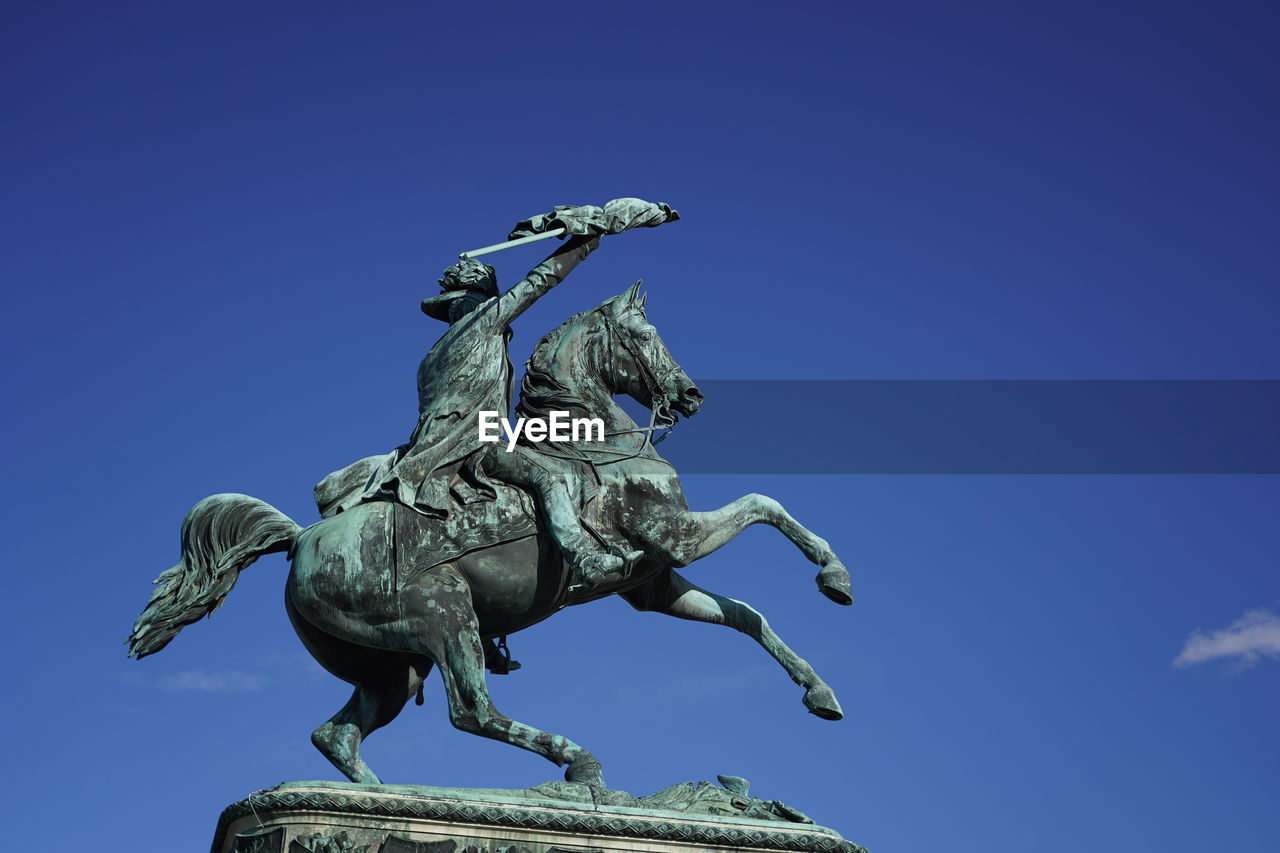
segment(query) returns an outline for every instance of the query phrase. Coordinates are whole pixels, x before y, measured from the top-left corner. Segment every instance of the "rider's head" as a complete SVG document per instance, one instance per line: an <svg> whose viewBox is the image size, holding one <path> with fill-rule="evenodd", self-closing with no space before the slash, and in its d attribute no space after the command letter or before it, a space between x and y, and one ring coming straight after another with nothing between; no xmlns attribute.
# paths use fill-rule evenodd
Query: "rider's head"
<svg viewBox="0 0 1280 853"><path fill-rule="evenodd" d="M471 258L467 258L447 268L438 282L445 291L475 291L488 296L497 296L496 271L493 267Z"/></svg>
<svg viewBox="0 0 1280 853"><path fill-rule="evenodd" d="M445 270L443 276L439 281L443 291L440 295L422 300L422 310L430 316L451 323L455 322L486 300L498 294L496 272L493 267L472 259L465 259Z"/></svg>

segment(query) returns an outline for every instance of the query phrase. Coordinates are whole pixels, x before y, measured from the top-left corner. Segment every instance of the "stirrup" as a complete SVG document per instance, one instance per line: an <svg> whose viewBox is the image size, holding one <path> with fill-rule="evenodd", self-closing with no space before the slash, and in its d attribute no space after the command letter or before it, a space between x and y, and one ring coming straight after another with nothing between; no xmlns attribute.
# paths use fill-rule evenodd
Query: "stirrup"
<svg viewBox="0 0 1280 853"><path fill-rule="evenodd" d="M513 671L520 669L522 665L517 661L512 660L505 635L496 640L490 640L485 643L485 669L495 675L506 675Z"/></svg>

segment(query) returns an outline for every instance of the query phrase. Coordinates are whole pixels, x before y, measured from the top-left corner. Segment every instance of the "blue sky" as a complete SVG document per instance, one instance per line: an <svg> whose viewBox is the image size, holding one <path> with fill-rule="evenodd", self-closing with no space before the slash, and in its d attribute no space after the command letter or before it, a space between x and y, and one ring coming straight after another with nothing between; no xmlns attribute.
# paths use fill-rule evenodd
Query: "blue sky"
<svg viewBox="0 0 1280 853"><path fill-rule="evenodd" d="M0 31L3 252L7 562L11 756L9 845L26 849L201 847L224 804L278 781L334 777L307 735L345 701L349 689L312 666L282 612L283 559L268 557L245 573L224 609L151 659L128 662L120 644L158 572L175 561L180 518L197 499L220 490L254 494L309 524L311 484L347 461L398 445L415 419L414 369L441 327L416 310L457 252L502 239L515 221L562 204L632 195L672 203L682 222L610 239L568 282L517 322L517 362L549 327L644 277L651 319L694 379L1277 379L1278 15L1270 4L663 4L553 8L492 4L464 12L417 4L83 4L5 3ZM730 772L877 851L1270 850L1279 829L1277 477L1273 476L764 476L747 473L686 479L693 506L709 509L751 490L769 493L830 541L854 572L856 606L839 610L815 593L810 565L774 531L758 528L687 572L698 583L756 604L841 696L847 719L831 724L805 714L797 688L746 638L605 603L567 612L511 640L526 669L491 684L507 714L567 734L602 757L610 784L637 794ZM369 761L388 782L521 787L556 777L540 758L451 730L435 679L426 700L368 741ZM761 406L737 417L839 442L840 426ZM543 255L531 247L495 259L508 283ZM125 841L145 821L156 841Z"/></svg>

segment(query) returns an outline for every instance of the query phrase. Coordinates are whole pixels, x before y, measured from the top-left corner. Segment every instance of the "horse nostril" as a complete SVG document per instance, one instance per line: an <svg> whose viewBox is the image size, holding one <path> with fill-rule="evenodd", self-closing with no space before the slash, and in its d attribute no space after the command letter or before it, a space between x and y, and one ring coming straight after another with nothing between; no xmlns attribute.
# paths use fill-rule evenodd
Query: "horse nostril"
<svg viewBox="0 0 1280 853"><path fill-rule="evenodd" d="M684 396L689 399L699 401L705 399L703 394L695 387L690 387L684 391Z"/></svg>

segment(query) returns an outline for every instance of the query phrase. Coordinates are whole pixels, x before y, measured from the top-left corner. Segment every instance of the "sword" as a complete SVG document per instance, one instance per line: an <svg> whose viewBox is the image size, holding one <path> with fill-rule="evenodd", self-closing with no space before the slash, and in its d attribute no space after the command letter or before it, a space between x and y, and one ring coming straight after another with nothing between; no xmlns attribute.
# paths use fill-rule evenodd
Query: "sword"
<svg viewBox="0 0 1280 853"><path fill-rule="evenodd" d="M461 253L458 259L465 260L522 245L562 235L566 232L566 228L560 227L541 233L500 243Z"/></svg>

